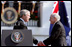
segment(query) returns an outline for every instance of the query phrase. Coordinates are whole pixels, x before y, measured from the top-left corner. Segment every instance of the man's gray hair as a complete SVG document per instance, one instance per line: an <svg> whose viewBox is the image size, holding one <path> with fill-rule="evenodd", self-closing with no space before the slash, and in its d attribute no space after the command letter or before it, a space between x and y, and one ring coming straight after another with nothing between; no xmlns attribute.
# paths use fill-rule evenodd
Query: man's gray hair
<svg viewBox="0 0 72 47"><path fill-rule="evenodd" d="M54 13L51 15L57 19L58 22L60 19L60 15L56 13Z"/></svg>
<svg viewBox="0 0 72 47"><path fill-rule="evenodd" d="M22 15L26 16L27 12L31 12L29 10L25 9L24 9L20 11L20 17L24 16Z"/></svg>

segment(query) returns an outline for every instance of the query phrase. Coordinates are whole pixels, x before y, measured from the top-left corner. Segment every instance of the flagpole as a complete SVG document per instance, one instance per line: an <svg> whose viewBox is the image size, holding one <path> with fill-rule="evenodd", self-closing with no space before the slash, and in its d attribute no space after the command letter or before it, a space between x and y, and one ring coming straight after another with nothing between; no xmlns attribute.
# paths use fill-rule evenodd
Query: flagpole
<svg viewBox="0 0 72 47"><path fill-rule="evenodd" d="M6 1L3 2L2 0L2 15L4 12L4 6L6 2Z"/></svg>
<svg viewBox="0 0 72 47"><path fill-rule="evenodd" d="M33 6L31 14L33 14L35 7L36 1L32 1Z"/></svg>
<svg viewBox="0 0 72 47"><path fill-rule="evenodd" d="M19 2L18 13L19 14L20 14L21 6L21 2Z"/></svg>
<svg viewBox="0 0 72 47"><path fill-rule="evenodd" d="M4 11L4 4L2 4L2 15Z"/></svg>

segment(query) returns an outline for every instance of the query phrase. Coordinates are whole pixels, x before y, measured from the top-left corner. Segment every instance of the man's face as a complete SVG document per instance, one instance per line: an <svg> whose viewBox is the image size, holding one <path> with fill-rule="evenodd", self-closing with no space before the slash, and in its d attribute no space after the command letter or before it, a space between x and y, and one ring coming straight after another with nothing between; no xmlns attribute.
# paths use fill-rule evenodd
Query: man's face
<svg viewBox="0 0 72 47"><path fill-rule="evenodd" d="M29 21L30 17L30 12L27 12L25 17L24 15L24 21L27 22Z"/></svg>
<svg viewBox="0 0 72 47"><path fill-rule="evenodd" d="M55 19L51 14L50 19L51 24L54 24L55 20Z"/></svg>

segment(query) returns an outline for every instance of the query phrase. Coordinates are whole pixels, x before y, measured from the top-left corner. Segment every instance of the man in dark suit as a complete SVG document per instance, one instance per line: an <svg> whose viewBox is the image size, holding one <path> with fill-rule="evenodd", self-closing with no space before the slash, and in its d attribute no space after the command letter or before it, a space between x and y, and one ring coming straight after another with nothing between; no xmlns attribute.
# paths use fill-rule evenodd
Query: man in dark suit
<svg viewBox="0 0 72 47"><path fill-rule="evenodd" d="M54 14L51 14L50 19L51 24L54 24L53 27L51 34L51 36L43 41L42 43L41 41L37 44L40 46L44 45L45 47L45 45L48 46L48 45L55 46L67 46L66 41L66 35L65 30L63 24L58 20L60 20L60 16L56 13L52 13Z"/></svg>
<svg viewBox="0 0 72 47"><path fill-rule="evenodd" d="M30 11L29 11L25 9L23 9L22 11L21 9L20 16L20 17L16 23L16 26L15 24L14 29L28 29L26 25L25 26L25 22L28 22L30 18ZM33 37L33 43L36 44L38 43L38 40Z"/></svg>

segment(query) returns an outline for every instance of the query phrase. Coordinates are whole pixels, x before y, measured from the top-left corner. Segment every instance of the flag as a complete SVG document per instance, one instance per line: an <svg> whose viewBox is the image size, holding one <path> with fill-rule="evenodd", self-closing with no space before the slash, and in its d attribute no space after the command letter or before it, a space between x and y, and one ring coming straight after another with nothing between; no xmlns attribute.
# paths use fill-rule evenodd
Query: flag
<svg viewBox="0 0 72 47"><path fill-rule="evenodd" d="M60 20L64 26L66 33L66 38L67 46L71 46L71 39L69 35L70 29L69 21L66 9L65 4L64 2L59 2L59 14L61 18L61 20Z"/></svg>
<svg viewBox="0 0 72 47"><path fill-rule="evenodd" d="M65 4L64 2L59 1L59 14L61 18L60 20L64 26L66 32L66 36L69 36L70 27L68 17L66 9Z"/></svg>

